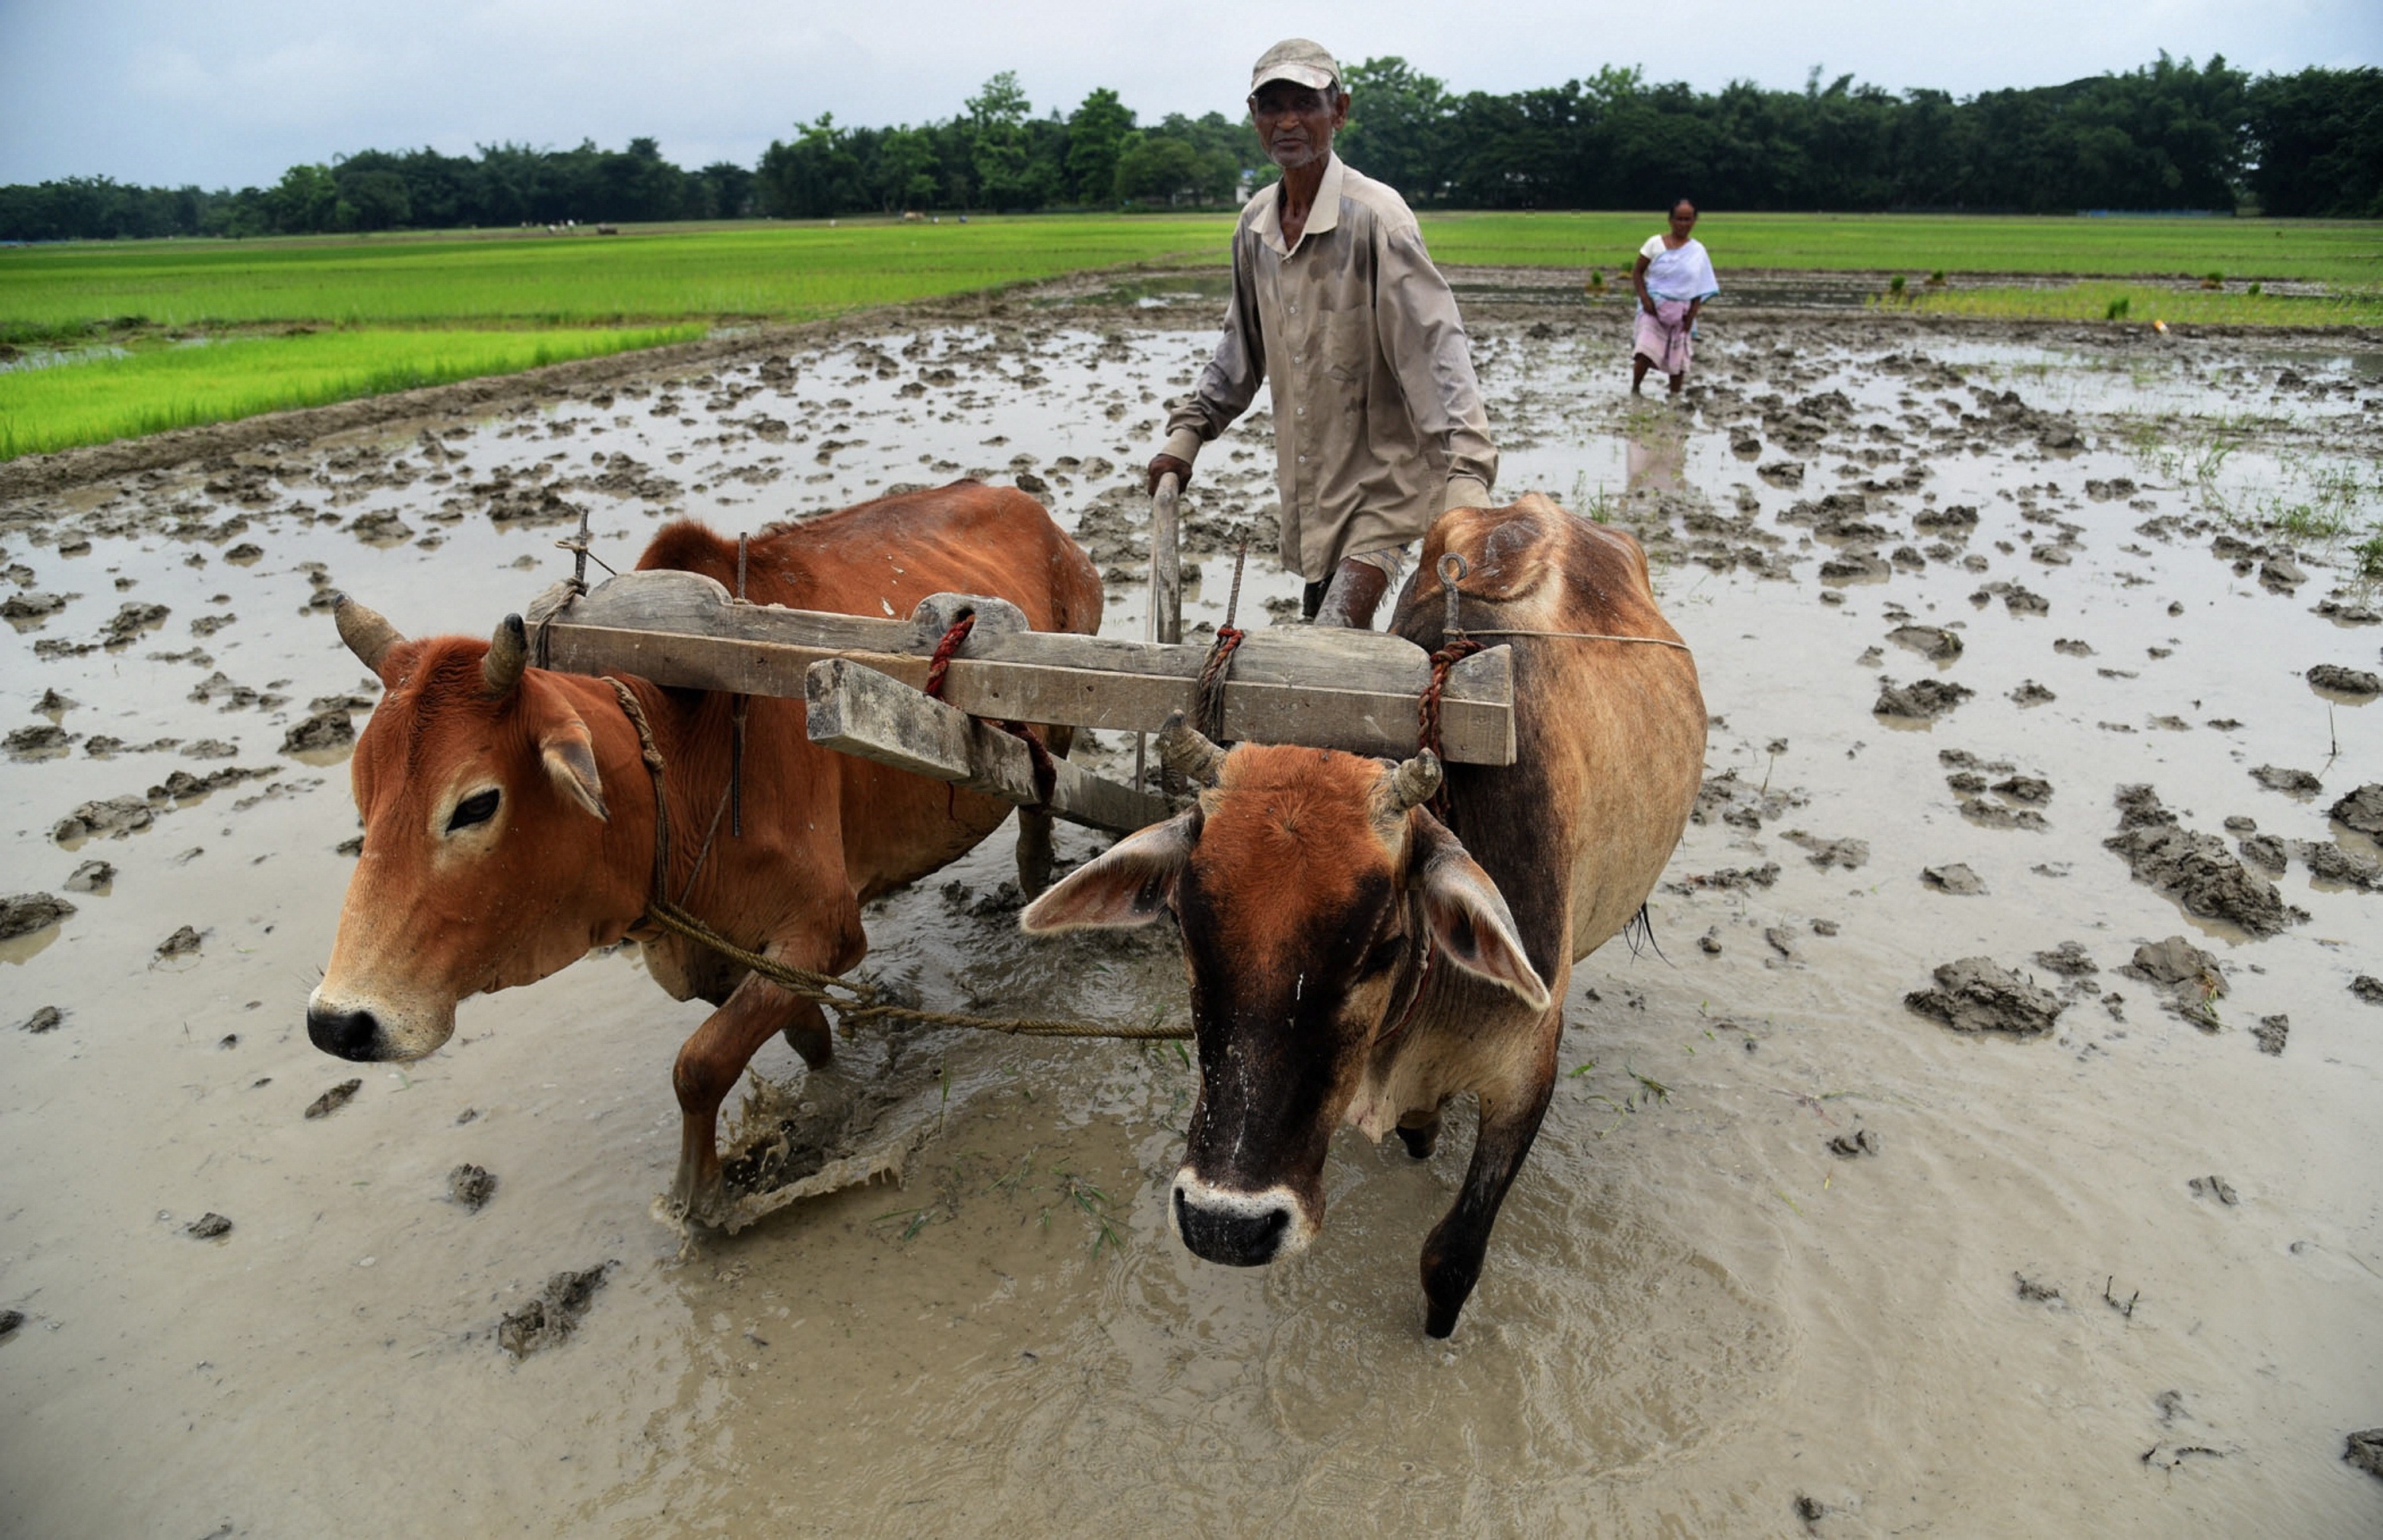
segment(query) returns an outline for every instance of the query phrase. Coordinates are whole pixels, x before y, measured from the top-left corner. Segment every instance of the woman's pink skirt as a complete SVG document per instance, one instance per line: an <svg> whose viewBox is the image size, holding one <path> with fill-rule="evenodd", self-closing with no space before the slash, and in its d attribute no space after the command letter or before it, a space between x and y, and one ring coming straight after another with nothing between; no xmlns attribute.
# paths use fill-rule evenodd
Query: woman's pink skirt
<svg viewBox="0 0 2383 1540"><path fill-rule="evenodd" d="M1684 374L1688 368L1692 353L1686 319L1689 308L1686 302L1657 301L1655 315L1649 315L1642 305L1636 313L1634 351L1649 359L1658 371L1670 376Z"/></svg>

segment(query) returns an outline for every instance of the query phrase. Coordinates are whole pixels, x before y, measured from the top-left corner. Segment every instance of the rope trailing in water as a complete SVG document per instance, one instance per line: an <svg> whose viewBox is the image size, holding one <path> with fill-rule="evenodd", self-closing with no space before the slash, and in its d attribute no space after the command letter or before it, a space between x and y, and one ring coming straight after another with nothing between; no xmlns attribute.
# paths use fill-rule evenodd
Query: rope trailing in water
<svg viewBox="0 0 2383 1540"><path fill-rule="evenodd" d="M875 985L794 966L740 946L667 897L670 842L668 808L664 781L666 763L638 697L621 678L606 675L624 711L638 736L642 760L652 782L656 809L655 856L651 894L643 918L658 927L695 942L755 972L788 992L835 1011L847 1032L865 1020L989 1030L1014 1036L1097 1038L1129 1041L1178 1041L1192 1037L1189 1026L1120 1027L1060 1018L992 1017L962 1013L930 1011L886 1001Z"/></svg>

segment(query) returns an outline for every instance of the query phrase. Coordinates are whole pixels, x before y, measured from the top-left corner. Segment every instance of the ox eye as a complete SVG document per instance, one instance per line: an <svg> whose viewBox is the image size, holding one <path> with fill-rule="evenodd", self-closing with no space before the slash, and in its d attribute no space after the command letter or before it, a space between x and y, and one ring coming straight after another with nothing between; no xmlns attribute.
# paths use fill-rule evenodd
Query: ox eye
<svg viewBox="0 0 2383 1540"><path fill-rule="evenodd" d="M1360 977L1369 979L1376 977L1396 966L1404 954L1406 943L1403 937L1390 936L1376 943L1367 955L1360 969Z"/></svg>
<svg viewBox="0 0 2383 1540"><path fill-rule="evenodd" d="M463 799L455 807L446 825L446 832L452 832L487 822L493 817L500 801L500 790L490 788Z"/></svg>

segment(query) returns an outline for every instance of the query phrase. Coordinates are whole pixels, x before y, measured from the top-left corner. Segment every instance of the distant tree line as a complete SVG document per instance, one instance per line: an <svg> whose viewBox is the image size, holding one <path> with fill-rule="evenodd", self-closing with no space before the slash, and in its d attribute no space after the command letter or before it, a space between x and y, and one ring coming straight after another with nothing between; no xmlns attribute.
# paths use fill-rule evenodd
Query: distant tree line
<svg viewBox="0 0 2383 1540"><path fill-rule="evenodd" d="M1714 93L1647 81L1635 68L1519 93L1455 92L1396 57L1371 59L1349 72L1354 101L1343 156L1423 206L1491 209L1656 207L1685 191L1715 209L1845 211L1929 209L2058 213L2090 208L2230 210L2248 203L2275 216L2383 217L2383 70L2313 68L2253 78L2214 56L2202 68L2162 55L2154 65L2052 87L1955 96L1809 78L1801 92L1734 83ZM1093 90L1072 112L1036 116L1013 72L999 73L952 118L914 127L842 128L825 114L769 146L752 169L724 162L685 171L645 137L621 151L483 146L475 156L369 151L290 168L269 189L142 188L95 177L0 188L0 240L217 236L685 219L812 218L867 213L1223 205L1272 174L1245 119L1217 112L1142 125L1111 89Z"/></svg>

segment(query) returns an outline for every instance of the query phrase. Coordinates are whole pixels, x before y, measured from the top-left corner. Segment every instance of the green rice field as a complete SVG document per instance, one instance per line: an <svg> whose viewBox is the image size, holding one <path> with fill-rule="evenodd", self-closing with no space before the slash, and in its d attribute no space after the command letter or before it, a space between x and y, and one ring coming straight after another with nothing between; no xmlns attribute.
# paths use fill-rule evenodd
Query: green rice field
<svg viewBox="0 0 2383 1540"><path fill-rule="evenodd" d="M991 217L919 221L629 228L617 237L512 231L244 241L75 243L0 250L0 458L692 339L718 325L792 322L1109 268L1225 264L1229 215ZM1712 215L1698 228L1726 281L1732 268L1907 274L1908 288L1881 301L1929 313L2102 320L2123 297L2129 320L2283 325L2383 325L2383 224L2210 219L2065 219ZM1645 213L1428 215L1424 230L1436 257L1450 264L1624 270L1659 218ZM2075 278L2078 282L1964 289L1961 278L1980 274ZM2164 285L2217 273L2226 289L2205 293ZM2315 292L2249 295L2249 280L2278 281Z"/></svg>
<svg viewBox="0 0 2383 1540"><path fill-rule="evenodd" d="M0 459L459 380L685 340L705 334L700 324L632 329L475 330L340 329L303 336L233 336L40 367L0 371Z"/></svg>

